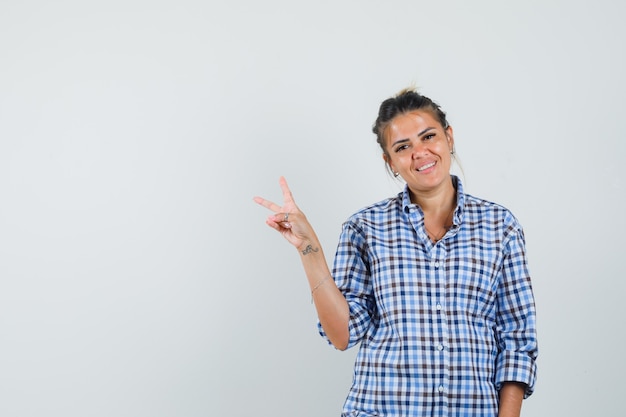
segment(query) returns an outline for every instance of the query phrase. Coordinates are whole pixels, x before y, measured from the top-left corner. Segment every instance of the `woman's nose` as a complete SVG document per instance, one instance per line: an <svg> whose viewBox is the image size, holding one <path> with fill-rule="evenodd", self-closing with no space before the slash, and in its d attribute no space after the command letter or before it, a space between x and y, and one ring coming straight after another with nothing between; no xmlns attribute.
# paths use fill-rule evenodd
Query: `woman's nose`
<svg viewBox="0 0 626 417"><path fill-rule="evenodd" d="M417 159L425 154L426 150L426 146L420 141L413 145L412 152L412 159Z"/></svg>

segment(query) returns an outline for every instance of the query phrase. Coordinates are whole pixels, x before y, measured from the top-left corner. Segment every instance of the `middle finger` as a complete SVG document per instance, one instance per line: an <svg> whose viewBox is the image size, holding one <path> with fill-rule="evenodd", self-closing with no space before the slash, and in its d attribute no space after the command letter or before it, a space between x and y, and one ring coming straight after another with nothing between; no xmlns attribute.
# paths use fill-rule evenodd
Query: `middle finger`
<svg viewBox="0 0 626 417"><path fill-rule="evenodd" d="M254 201L264 207L276 213L282 211L282 207L272 202L261 197L254 197Z"/></svg>

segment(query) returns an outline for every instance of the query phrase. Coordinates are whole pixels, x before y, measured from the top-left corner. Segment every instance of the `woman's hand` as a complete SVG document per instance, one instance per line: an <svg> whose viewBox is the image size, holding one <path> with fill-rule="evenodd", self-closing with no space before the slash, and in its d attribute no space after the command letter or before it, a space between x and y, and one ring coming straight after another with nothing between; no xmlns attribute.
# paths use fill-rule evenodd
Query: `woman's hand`
<svg viewBox="0 0 626 417"><path fill-rule="evenodd" d="M313 230L305 216L296 205L291 192L284 177L280 177L279 182L283 195L283 205L280 206L261 197L254 197L254 201L275 213L267 217L266 224L281 233L283 237L299 250L312 241L317 239Z"/></svg>

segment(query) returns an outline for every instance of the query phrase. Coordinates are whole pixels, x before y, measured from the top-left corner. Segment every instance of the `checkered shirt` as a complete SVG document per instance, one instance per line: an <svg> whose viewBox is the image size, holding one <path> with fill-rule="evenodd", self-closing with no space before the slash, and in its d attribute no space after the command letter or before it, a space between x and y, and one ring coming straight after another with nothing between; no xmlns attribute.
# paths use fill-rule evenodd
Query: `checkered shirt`
<svg viewBox="0 0 626 417"><path fill-rule="evenodd" d="M355 363L353 382L346 400L342 416L430 416L498 416L498 391L504 381L517 381L527 384L526 397L532 393L536 375L537 344L534 301L526 259L523 230L511 212L499 205L465 194L460 180L452 176L457 192L457 206L453 218L453 226L436 245L430 241L425 230L423 213L417 205L411 203L407 188L397 196L367 207L350 217L344 224L334 261L333 276L350 307L349 348L360 343ZM319 323L320 334L327 338Z"/></svg>

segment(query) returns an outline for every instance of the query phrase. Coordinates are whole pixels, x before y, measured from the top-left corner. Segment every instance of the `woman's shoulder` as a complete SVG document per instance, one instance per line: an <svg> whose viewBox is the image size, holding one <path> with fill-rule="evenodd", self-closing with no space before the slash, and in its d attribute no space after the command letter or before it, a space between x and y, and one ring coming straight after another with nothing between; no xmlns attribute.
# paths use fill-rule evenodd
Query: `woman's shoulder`
<svg viewBox="0 0 626 417"><path fill-rule="evenodd" d="M391 211L394 212L401 206L402 202L402 193L398 194L398 195L381 200L363 207L355 212L351 217L355 217L375 215L382 213L386 213Z"/></svg>
<svg viewBox="0 0 626 417"><path fill-rule="evenodd" d="M519 222L511 210L499 203L482 198L469 194L465 194L464 199L465 199L463 208L464 214L468 219L477 220L489 220L519 227Z"/></svg>
<svg viewBox="0 0 626 417"><path fill-rule="evenodd" d="M346 221L347 224L366 224L374 222L376 223L388 220L393 217L397 217L402 208L402 193L401 193L393 197L389 197L363 207L350 215Z"/></svg>

